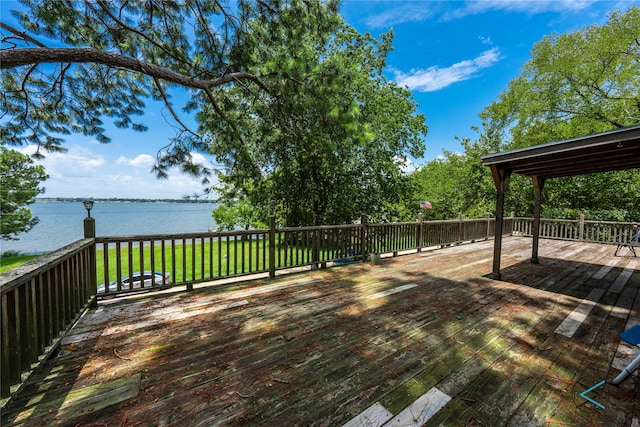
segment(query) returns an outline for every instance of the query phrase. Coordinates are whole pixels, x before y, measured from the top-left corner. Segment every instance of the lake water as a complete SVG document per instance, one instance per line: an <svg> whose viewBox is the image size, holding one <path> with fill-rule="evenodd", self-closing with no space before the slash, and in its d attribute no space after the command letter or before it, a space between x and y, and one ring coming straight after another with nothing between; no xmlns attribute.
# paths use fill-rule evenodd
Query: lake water
<svg viewBox="0 0 640 427"><path fill-rule="evenodd" d="M96 202L90 214L96 220L96 236L205 232L215 224L210 213L216 207L216 203L165 203L143 202ZM48 252L83 238L84 229L83 221L87 214L81 202L45 202L39 201L29 206L33 215L38 217L40 221L30 232L18 234L18 241L0 241L0 253L13 250L26 254Z"/></svg>

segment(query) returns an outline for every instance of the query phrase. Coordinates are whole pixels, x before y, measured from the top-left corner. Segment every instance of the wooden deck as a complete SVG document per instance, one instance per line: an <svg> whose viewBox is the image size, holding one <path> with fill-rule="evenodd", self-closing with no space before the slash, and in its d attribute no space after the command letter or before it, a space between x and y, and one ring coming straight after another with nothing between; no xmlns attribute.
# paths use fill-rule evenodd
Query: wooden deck
<svg viewBox="0 0 640 427"><path fill-rule="evenodd" d="M503 242L502 281L487 278L492 267L492 240L382 260L381 265L357 264L235 284L202 287L193 292L176 292L105 301L85 315L64 340L60 355L44 363L2 416L2 425L118 425L209 426L213 425L326 426L359 425L508 426L640 426L640 381L637 372L617 387L609 383L637 350L620 343L619 332L640 321L640 260L626 252L615 258L613 246L541 240L539 265L529 263L531 239L510 237ZM579 395L602 380L609 381L586 395L604 409Z"/></svg>

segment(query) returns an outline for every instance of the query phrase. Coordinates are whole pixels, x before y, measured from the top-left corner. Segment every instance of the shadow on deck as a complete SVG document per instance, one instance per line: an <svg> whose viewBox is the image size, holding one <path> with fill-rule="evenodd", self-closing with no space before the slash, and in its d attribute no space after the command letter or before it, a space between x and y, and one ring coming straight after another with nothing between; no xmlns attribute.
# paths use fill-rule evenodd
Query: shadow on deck
<svg viewBox="0 0 640 427"><path fill-rule="evenodd" d="M285 425L402 425L489 426L512 425L640 425L640 397L637 372L619 386L605 384L588 395L605 408L586 401L580 394L603 379L611 382L635 350L621 344L618 333L640 321L640 257L613 257L612 246L541 240L539 265L529 263L531 239L511 237L503 242L502 281L487 279L492 263L492 241L382 260L380 265L357 264L238 284L203 287L191 293L151 294L102 302L98 308L88 312L65 339L59 355L45 363L29 380L27 385L2 416L2 425Z"/></svg>

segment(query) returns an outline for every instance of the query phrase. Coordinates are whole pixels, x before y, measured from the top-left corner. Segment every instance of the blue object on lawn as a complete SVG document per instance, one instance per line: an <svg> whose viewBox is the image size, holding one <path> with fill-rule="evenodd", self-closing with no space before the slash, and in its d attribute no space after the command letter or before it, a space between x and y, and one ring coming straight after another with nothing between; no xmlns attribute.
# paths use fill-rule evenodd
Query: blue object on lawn
<svg viewBox="0 0 640 427"><path fill-rule="evenodd" d="M621 338L626 341L633 345L640 345L640 325L636 325L619 334ZM620 374L613 380L613 384L617 385L623 381L627 377L640 365L640 355L638 355L628 366L624 368Z"/></svg>
<svg viewBox="0 0 640 427"><path fill-rule="evenodd" d="M356 261L361 252L359 249L353 249L353 248L346 251L339 256L342 258L334 261L334 265L342 265L354 262Z"/></svg>

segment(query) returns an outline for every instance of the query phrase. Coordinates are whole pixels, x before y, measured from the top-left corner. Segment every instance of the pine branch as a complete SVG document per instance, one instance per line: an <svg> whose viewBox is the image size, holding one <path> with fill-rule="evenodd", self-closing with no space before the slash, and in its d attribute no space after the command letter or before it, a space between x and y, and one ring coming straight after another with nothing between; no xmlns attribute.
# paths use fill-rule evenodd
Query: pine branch
<svg viewBox="0 0 640 427"><path fill-rule="evenodd" d="M247 72L234 72L212 79L202 80L183 75L151 63L115 53L106 52L90 48L19 48L0 52L0 69L9 69L32 64L65 62L78 63L93 63L126 69L142 73L149 76L191 88L205 90L239 80L250 80L261 86L259 78L254 74Z"/></svg>

